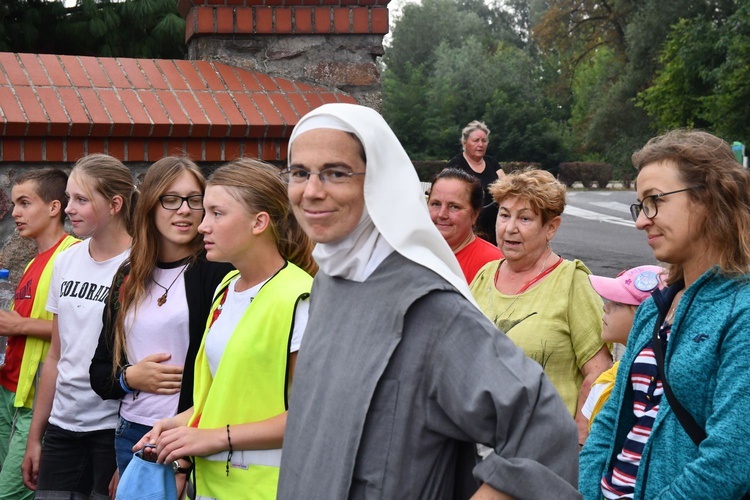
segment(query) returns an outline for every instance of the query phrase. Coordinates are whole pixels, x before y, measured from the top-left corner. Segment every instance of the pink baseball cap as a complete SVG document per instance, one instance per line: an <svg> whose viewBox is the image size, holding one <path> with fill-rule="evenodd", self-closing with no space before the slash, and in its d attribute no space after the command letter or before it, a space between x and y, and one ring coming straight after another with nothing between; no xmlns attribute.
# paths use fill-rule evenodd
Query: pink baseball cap
<svg viewBox="0 0 750 500"><path fill-rule="evenodd" d="M611 278L600 276L589 275L589 279L595 291L606 300L631 305L639 305L648 298L653 290L664 285L661 275L665 270L659 266L647 265L633 268L622 272L615 278Z"/></svg>

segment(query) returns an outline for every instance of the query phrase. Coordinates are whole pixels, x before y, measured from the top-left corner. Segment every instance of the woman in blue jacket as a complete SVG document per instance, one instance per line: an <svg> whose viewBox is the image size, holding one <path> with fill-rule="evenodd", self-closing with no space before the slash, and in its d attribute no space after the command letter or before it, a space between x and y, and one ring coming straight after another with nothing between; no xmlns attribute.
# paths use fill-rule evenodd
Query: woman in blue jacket
<svg viewBox="0 0 750 500"><path fill-rule="evenodd" d="M656 259L669 264L666 290L656 290L637 312L612 396L598 417L580 457L580 489L586 499L634 498L639 499L694 498L729 499L742 497L750 488L750 427L745 422L750 409L750 356L746 355L750 339L750 286L747 273L750 262L750 174L737 163L728 144L705 132L677 130L651 140L632 157L637 171L637 203L630 208L637 228L645 232ZM677 402L692 416L704 438L692 439L674 412L675 403L663 393L664 374ZM654 356L663 351L663 371L659 369Z"/></svg>

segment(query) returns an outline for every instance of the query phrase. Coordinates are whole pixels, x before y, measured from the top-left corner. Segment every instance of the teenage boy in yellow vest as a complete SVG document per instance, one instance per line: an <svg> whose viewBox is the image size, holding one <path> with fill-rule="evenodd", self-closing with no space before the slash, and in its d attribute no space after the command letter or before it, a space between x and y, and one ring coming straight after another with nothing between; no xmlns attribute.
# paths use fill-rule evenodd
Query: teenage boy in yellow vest
<svg viewBox="0 0 750 500"><path fill-rule="evenodd" d="M24 486L21 470L32 413L36 377L49 348L52 328L52 315L45 308L55 258L60 252L79 241L64 231L67 173L56 169L44 169L26 172L18 176L11 192L15 224L21 237L34 240L38 253L28 264L17 286L12 311L0 311L0 334L8 337L5 364L0 367L0 493L0 500L32 499L34 492Z"/></svg>

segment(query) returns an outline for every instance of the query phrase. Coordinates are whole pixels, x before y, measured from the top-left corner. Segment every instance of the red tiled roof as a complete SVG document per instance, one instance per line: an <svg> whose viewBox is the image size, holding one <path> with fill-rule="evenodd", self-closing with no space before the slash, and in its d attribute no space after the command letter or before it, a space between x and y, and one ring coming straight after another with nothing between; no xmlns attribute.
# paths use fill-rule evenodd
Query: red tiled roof
<svg viewBox="0 0 750 500"><path fill-rule="evenodd" d="M95 152L104 152L128 161L154 161L167 154L186 152L197 161L226 161L241 155L256 156L268 160L283 160L286 154L286 141L299 118L311 110L327 102L356 102L349 95L334 90L312 86L210 61L163 60L0 53L0 161L75 161L78 157Z"/></svg>

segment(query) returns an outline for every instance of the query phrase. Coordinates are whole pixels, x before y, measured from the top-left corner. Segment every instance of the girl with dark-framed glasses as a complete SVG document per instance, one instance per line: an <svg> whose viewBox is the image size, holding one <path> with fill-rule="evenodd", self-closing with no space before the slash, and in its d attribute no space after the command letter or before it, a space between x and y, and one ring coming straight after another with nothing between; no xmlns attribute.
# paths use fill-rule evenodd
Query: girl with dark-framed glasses
<svg viewBox="0 0 750 500"><path fill-rule="evenodd" d="M176 416L158 421L136 446L156 445L156 461L168 464L181 457L192 456L195 464L193 476L196 498L229 498L276 499L282 441L286 424L288 400L293 384L297 356L307 322L312 276L318 268L312 257L312 243L293 217L285 185L275 167L246 157L218 168L209 178L204 201L206 215L200 227L209 261L231 262L238 270L226 276L216 292L211 313L195 364L194 405Z"/></svg>
<svg viewBox="0 0 750 500"><path fill-rule="evenodd" d="M104 322L97 349L90 365L91 386L104 399L116 399L121 401L115 442L118 470L122 474L133 456L132 448L157 420L172 416L192 406L193 367L215 288L232 267L228 265L206 261L202 237L197 231L203 217L203 198L205 179L199 167L186 157L170 157L157 161L148 170L140 186L141 196L134 215L133 244L129 258L119 269L114 278L104 315Z"/></svg>

